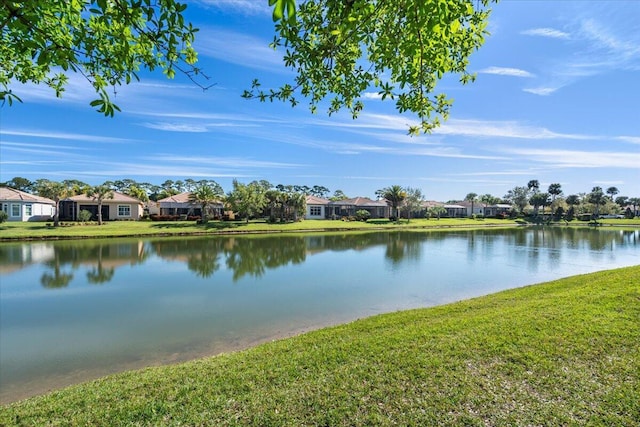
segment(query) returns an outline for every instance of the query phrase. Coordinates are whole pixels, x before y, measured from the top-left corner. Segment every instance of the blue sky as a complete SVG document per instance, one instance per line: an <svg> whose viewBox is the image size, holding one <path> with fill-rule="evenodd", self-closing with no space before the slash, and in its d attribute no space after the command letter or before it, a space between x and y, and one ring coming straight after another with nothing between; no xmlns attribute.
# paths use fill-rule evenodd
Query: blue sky
<svg viewBox="0 0 640 427"><path fill-rule="evenodd" d="M102 116L87 105L95 96L80 76L71 76L70 85L61 100L45 87L29 86L13 87L25 103L0 107L0 182L19 176L31 179L78 179L91 184L126 178L158 184L168 179L214 179L228 192L234 178L244 182L263 178L275 184L324 185L332 192L340 188L349 196L373 196L377 189L395 184L420 188L428 200L462 199L469 192L502 196L510 189L537 178L544 190L551 183L560 182L566 195L589 191L593 186L618 187L621 196L640 197L640 1L526 1L504 0L493 7L486 44L472 55L469 70L478 74L477 82L461 87L456 78L446 77L437 88L455 99L450 119L431 135L408 137L407 127L416 117L396 114L393 102L381 101L374 91L365 95L365 110L355 122L347 112L328 117L321 109L315 116L302 104L294 109L285 104L244 100L240 96L256 77L267 87L290 81L291 75L281 62L281 52L268 48L274 32L267 0L205 0L188 2L187 18L201 29L195 46L199 53L199 63L216 85L204 92L181 76L168 81L161 72L143 75L142 82L119 88L115 101L124 110L113 119Z"/></svg>

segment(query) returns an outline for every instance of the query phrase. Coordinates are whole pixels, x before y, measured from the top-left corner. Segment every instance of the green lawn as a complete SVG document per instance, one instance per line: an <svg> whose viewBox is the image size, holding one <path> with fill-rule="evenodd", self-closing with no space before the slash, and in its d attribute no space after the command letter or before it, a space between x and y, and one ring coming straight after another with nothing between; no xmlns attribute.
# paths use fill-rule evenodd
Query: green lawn
<svg viewBox="0 0 640 427"><path fill-rule="evenodd" d="M411 228L473 227L496 226L514 226L515 222L510 220L494 219L479 220L469 219L414 219L410 221L391 222L387 220L371 220L367 222L333 220L311 220L282 224L270 224L263 221L252 221L248 224L243 221L211 221L205 225L199 225L194 221L157 222L147 221L121 221L107 222L100 226L95 223L85 225L74 222L64 222L65 226L57 227L47 226L47 223L13 222L7 222L0 224L0 239L29 239L99 237L159 236L195 234L232 233L332 231L337 230L365 230Z"/></svg>
<svg viewBox="0 0 640 427"><path fill-rule="evenodd" d="M145 426L362 426L366 425L385 426L501 426L550 425L637 426L640 419L640 265L559 280L438 307L381 315L267 344L244 351L176 365L119 374L0 408L0 425Z"/></svg>

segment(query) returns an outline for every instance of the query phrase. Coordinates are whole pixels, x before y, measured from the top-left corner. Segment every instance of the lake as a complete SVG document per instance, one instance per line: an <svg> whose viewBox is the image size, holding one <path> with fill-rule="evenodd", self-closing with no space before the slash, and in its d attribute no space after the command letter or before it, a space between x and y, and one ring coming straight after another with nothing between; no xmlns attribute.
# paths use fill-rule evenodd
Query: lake
<svg viewBox="0 0 640 427"><path fill-rule="evenodd" d="M572 275L625 266L640 264L640 231L548 227L495 230L435 232L412 231L327 234L197 237L150 239L91 240L0 244L0 402L5 403L111 373L153 365L173 363L248 347L266 341L385 312L436 305Z"/></svg>

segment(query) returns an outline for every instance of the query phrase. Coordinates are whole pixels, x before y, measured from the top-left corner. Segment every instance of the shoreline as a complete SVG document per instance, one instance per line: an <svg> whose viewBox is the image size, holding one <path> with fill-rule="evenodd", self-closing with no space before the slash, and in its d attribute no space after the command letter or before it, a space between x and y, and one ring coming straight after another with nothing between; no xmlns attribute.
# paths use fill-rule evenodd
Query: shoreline
<svg viewBox="0 0 640 427"><path fill-rule="evenodd" d="M274 234L300 234L323 233L392 231L433 231L462 230L533 227L584 227L591 228L595 226L589 223L569 224L562 223L538 224L520 222L498 223L474 223L454 224L450 223L442 224L425 224L424 222L413 225L410 223L400 224L361 226L302 228L295 228L277 229L280 225L274 225L262 223L249 223L259 225L265 225L265 228L247 229L194 230L184 231L112 233L102 234L60 234L48 236L40 235L0 236L0 243L95 239L172 237L199 236L220 236ZM628 228L633 229L640 228L640 223L619 224L603 223L598 224L598 228ZM93 225L75 225L68 227L58 227L63 230L75 230L86 227L93 227ZM169 222L165 227L175 227L184 225ZM155 226L163 223L143 223ZM105 225L114 224L119 222L105 223ZM57 230L53 226L46 229Z"/></svg>

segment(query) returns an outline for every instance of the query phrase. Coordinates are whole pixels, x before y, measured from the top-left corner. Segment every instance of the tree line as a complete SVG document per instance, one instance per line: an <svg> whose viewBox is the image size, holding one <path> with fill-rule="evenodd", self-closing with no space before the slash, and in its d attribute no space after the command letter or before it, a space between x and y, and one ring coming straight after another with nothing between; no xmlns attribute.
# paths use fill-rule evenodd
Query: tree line
<svg viewBox="0 0 640 427"><path fill-rule="evenodd" d="M266 216L272 221L295 221L306 212L305 196L311 195L335 201L349 198L342 190L335 190L331 196L328 187L318 186L273 184L266 180L258 180L244 184L234 179L232 189L226 195L222 186L213 180L166 180L159 185L127 179L109 181L93 186L75 179L58 182L45 179L30 180L22 177L16 177L0 185L46 197L56 202L55 225L58 220L59 202L65 198L80 194L84 194L98 202L98 222L102 224L101 205L103 201L112 198L114 190L145 202L155 201L184 192L189 192L191 201L201 207L202 221L206 223L211 205L224 200L226 206L247 220L259 216ZM548 212L558 219L570 220L579 215L590 214L597 217L603 214L624 214L633 218L640 204L640 197L619 196L618 187L610 187L605 190L596 185L589 193L564 195L561 184L551 183L546 191L542 191L539 181L534 179L522 186L516 186L501 198L488 194L468 193L463 200L471 203L471 214L475 213L475 204L493 205L503 203L513 206L517 214L530 214L535 218ZM442 206L433 206L424 212L423 204L425 197L420 189L394 185L377 190L375 194L378 199L385 200L390 207L392 218L399 218L402 214L407 218L422 212L439 218L445 211ZM451 199L449 203L460 202Z"/></svg>

